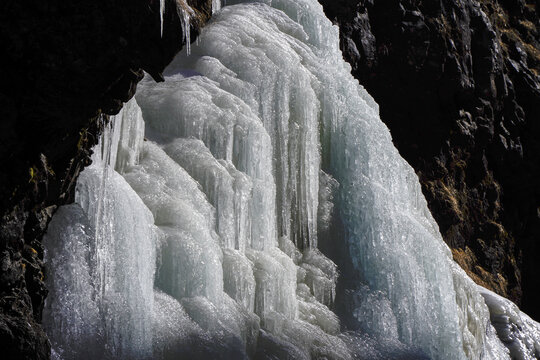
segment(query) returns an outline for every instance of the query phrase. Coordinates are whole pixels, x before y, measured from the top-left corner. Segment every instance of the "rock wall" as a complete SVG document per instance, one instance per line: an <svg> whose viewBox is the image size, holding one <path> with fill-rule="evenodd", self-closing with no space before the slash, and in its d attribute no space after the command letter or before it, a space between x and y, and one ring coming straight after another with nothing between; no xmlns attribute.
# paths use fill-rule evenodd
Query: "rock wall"
<svg viewBox="0 0 540 360"><path fill-rule="evenodd" d="M455 259L476 282L520 304L523 310L540 320L540 280L536 259L540 251L540 109L540 2L532 0L387 0L322 0L326 14L341 27L341 46L354 74L380 105L382 119L390 128L395 144L404 158L415 168L422 184L424 193L445 240L452 249Z"/></svg>
<svg viewBox="0 0 540 360"><path fill-rule="evenodd" d="M183 39L181 24L177 16L175 0L167 0L164 22L164 35L160 36L159 0L73 0L67 1L7 0L0 3L0 37L3 48L1 63L3 72L0 93L0 156L2 167L0 174L0 342L2 346L2 359L47 359L50 352L47 338L40 325L42 309L47 292L44 283L46 273L42 263L43 253L41 238L52 215L58 206L72 201L75 182L80 171L89 163L90 149L96 142L107 115L118 113L124 102L133 96L138 82L146 71L157 81L162 80L161 72L182 47ZM192 22L192 37L197 36L197 29L211 16L211 0L187 0L197 13Z"/></svg>

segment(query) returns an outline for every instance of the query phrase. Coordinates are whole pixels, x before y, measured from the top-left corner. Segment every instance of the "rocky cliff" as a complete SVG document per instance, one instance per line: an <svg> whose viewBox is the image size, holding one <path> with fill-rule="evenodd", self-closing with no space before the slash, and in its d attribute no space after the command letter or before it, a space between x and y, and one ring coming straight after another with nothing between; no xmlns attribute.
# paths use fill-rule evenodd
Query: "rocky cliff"
<svg viewBox="0 0 540 360"><path fill-rule="evenodd" d="M540 319L540 280L536 259L540 251L540 88L540 2L532 0L387 0L322 0L326 13L341 29L341 46L345 57L352 66L354 74L380 105L382 119L390 129L395 143L401 154L417 171L431 210L456 260L476 282L520 304L525 312Z"/></svg>
<svg viewBox="0 0 540 360"><path fill-rule="evenodd" d="M50 351L48 341L39 323L47 290L44 285L45 270L42 265L43 251L40 241L50 218L57 207L72 200L75 181L82 168L89 163L90 149L96 142L107 115L115 114L132 95L145 70L157 81L162 80L161 71L182 47L183 35L174 0L166 0L163 37L160 33L160 4L158 0L84 0L64 1L8 0L0 3L0 38L3 49L2 62L3 73L0 94L0 157L2 164L0 175L0 342L2 346L2 359L47 359ZM193 38L197 35L197 29L211 16L211 0L187 0L197 14L192 18Z"/></svg>

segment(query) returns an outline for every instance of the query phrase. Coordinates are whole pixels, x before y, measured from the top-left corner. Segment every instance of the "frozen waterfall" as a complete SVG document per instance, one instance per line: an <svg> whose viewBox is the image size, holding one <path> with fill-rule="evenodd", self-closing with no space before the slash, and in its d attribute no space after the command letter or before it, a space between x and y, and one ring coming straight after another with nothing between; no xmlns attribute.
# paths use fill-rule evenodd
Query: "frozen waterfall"
<svg viewBox="0 0 540 360"><path fill-rule="evenodd" d="M165 72L166 82L157 84L145 77L136 95L109 124L94 151L93 164L82 172L77 185L75 203L59 208L44 239L48 290L43 322L51 341L54 359L404 359L532 359L540 353L540 325L523 314L511 302L475 285L453 261L429 212L416 175L394 147L388 130L378 117L378 105L354 79L339 50L339 35L316 0L270 0L262 1L230 1L220 9L216 0L215 15L199 36L198 44L180 53ZM189 28L188 8L178 12Z"/></svg>

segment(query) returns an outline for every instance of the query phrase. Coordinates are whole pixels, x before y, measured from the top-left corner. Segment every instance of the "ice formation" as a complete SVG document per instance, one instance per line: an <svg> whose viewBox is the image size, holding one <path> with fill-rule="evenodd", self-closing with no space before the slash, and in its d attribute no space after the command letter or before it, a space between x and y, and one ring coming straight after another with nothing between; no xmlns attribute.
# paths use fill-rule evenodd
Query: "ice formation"
<svg viewBox="0 0 540 360"><path fill-rule="evenodd" d="M180 20L182 29L183 37L183 42L185 45L187 55L189 55L191 51L191 17L195 14L193 10L189 5L186 0L176 0L176 6L177 14Z"/></svg>
<svg viewBox="0 0 540 360"><path fill-rule="evenodd" d="M266 0L222 7L200 34L198 45L181 53L167 69L165 83L142 80L137 94L111 122L95 150L94 163L82 173L77 185L75 204L59 208L44 239L50 293L44 313L44 326L52 342L53 356L59 359L92 359L96 358L163 359L390 359L394 358L437 359L532 359L540 353L540 326L509 302L475 285L453 261L428 210L415 174L393 146L390 134L378 116L378 106L353 77L339 50L338 29L329 22L316 0ZM179 3L181 17L190 11Z"/></svg>
<svg viewBox="0 0 540 360"><path fill-rule="evenodd" d="M221 2L221 0L212 0L212 12L213 14L220 10L222 5Z"/></svg>

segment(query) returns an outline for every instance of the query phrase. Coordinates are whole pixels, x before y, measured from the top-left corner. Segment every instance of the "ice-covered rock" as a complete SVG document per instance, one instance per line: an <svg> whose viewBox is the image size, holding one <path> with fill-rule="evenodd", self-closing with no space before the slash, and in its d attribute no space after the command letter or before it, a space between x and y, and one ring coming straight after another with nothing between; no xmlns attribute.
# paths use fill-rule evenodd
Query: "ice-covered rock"
<svg viewBox="0 0 540 360"><path fill-rule="evenodd" d="M223 7L212 21L201 33L197 45L179 55L166 71L164 84L143 79L136 96L113 121L96 149L95 163L80 175L76 204L60 209L46 237L47 261L53 272L44 320L56 354L62 358L96 358L84 349L85 344L95 344L95 352L114 358L142 358L377 359L400 358L463 359L504 359L517 353L530 358L538 348L538 326L510 305L478 288L453 261L428 210L415 174L394 147L388 130L378 117L378 106L352 76L339 51L338 30L325 16L316 0L270 0ZM180 11L190 12L180 0Z"/></svg>

